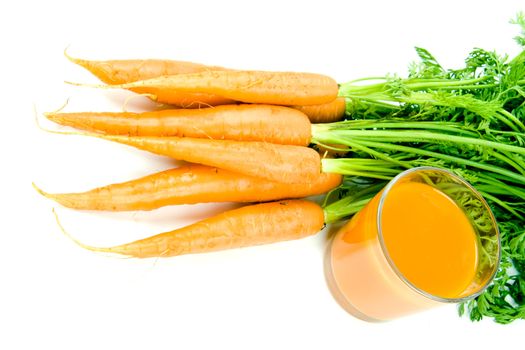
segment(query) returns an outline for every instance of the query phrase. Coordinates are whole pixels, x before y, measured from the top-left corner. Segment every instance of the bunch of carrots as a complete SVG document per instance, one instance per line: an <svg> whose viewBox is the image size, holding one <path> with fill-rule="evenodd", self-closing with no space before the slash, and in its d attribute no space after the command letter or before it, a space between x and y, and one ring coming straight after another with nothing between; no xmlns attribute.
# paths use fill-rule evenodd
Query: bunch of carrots
<svg viewBox="0 0 525 350"><path fill-rule="evenodd" d="M359 211L397 174L412 167L427 166L446 168L467 180L486 198L493 211L501 233L502 259L496 276L487 291L459 307L475 321L490 316L497 322L506 323L525 318L525 107L525 15L521 13L511 22L520 26L522 32L515 39L522 49L514 58L478 48L471 51L461 69L446 69L424 48L415 48L420 61L410 65L408 76L367 77L340 84L330 77L308 73L235 70L186 62L162 60L131 60L89 61L66 56L73 62L87 69L104 83L95 87L127 89L165 105L170 109L139 113L67 113L55 112L45 114L50 121L81 130L75 133L113 141L157 154L188 162L187 165L123 183L113 184L81 193L47 193L35 186L41 194L67 207L78 209L119 211L130 210L151 210L168 205L214 202L240 202L246 205L186 227L122 245L100 248L78 243L86 249L143 258L196 253L302 238L319 232L325 224L345 219ZM321 206L303 198L327 193Z"/></svg>
<svg viewBox="0 0 525 350"><path fill-rule="evenodd" d="M171 256L220 250L301 238L318 233L330 219L317 203L300 198L323 194L339 186L342 181L342 175L322 172L322 154L311 147L313 123L333 122L343 119L345 112L345 99L338 97L338 84L331 77L308 73L229 70L225 68L171 60L128 60L90 61L66 56L73 62L85 68L106 84L102 88L124 88L170 106L170 109L139 113L119 112L45 113L48 119L58 124L84 130L78 133L124 144L157 154L188 162L186 165L123 183L113 184L80 193L48 193L35 186L40 193L66 207L77 209L118 211L135 210L151 210L168 205L214 202L234 202L251 203L238 209L228 211L186 227L122 245L110 247L95 247L76 242L92 251L115 253L138 258Z"/></svg>

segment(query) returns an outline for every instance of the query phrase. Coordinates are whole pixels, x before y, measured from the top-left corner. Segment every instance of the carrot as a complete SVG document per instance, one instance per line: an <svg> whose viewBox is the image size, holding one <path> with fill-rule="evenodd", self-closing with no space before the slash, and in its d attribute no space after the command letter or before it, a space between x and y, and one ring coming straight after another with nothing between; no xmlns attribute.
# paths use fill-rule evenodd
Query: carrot
<svg viewBox="0 0 525 350"><path fill-rule="evenodd" d="M180 229L175 230L125 244L109 247L96 247L87 245L74 239L76 243L86 249L97 252L112 253L138 258L159 257L167 257L187 254L211 252L220 250L258 245L303 238L317 233L324 227L324 212L320 206L312 202L301 200L290 200L252 205L228 211Z"/></svg>
<svg viewBox="0 0 525 350"><path fill-rule="evenodd" d="M110 60L99 61L95 60L89 60L73 57L65 52L65 56L72 62L86 69L102 81L111 85L120 84L149 79L165 75L169 75L195 73L212 70L226 70L226 68L215 66L209 66L197 63L184 61L151 59Z"/></svg>
<svg viewBox="0 0 525 350"><path fill-rule="evenodd" d="M164 91L158 90L155 94L149 93L141 88L129 88L129 90L144 95L154 101L159 103L168 104L182 108L189 108L193 109L198 108L204 108L214 106L233 104L237 102L233 100L213 94L194 92L174 91L176 90Z"/></svg>
<svg viewBox="0 0 525 350"><path fill-rule="evenodd" d="M315 181L321 172L321 161L319 153L312 149L307 147L292 145L284 145L261 142L253 142L203 139L184 137L147 137L93 134L85 133L68 133L52 131L51 132L62 134L91 136L128 145L151 153L189 162L216 167L246 175L258 177L273 181L285 183L307 183Z"/></svg>
<svg viewBox="0 0 525 350"><path fill-rule="evenodd" d="M132 210L152 210L169 205L220 202L264 202L289 198L299 198L323 194L338 186L342 179L341 175L335 174L320 174L314 182L300 184L286 184L266 180L251 176L242 175L221 169L192 164L146 176L138 179L97 188L86 192L74 193L46 193L35 185L35 189L46 197L55 201L66 207L75 209L119 211Z"/></svg>
<svg viewBox="0 0 525 350"><path fill-rule="evenodd" d="M313 123L327 123L339 121L343 119L345 114L346 106L346 101L344 97L339 97L334 100L330 102L324 104L305 106L294 106L292 107L302 112L308 116L309 120Z"/></svg>
<svg viewBox="0 0 525 350"><path fill-rule="evenodd" d="M288 107L267 105L246 105L231 105L193 110L180 109L138 113L112 113L108 112L98 113L47 113L45 117L59 124L70 126L85 130L102 132L107 134L118 135L143 136L170 136L236 140L241 141L261 141L273 143L308 146L311 139L311 125L304 113Z"/></svg>
<svg viewBox="0 0 525 350"><path fill-rule="evenodd" d="M72 62L86 69L106 84L114 85L123 84L159 77L159 76L181 74L195 73L213 70L226 70L225 68L214 66L208 66L200 64L182 61L150 59L144 60L116 60L98 61L81 59L72 57L65 53L66 57ZM178 92L171 95L170 103L181 107L190 108L199 108L203 106L218 105L234 103L232 100L211 94L197 93ZM138 93L135 89L129 89Z"/></svg>
<svg viewBox="0 0 525 350"><path fill-rule="evenodd" d="M184 74L165 76L150 79L111 86L128 89L133 88L136 92L154 95L159 102L170 103L178 102L177 94L181 92L192 93L202 93L216 95L241 102L283 105L310 105L327 103L336 99L338 92L338 84L331 78L323 75L308 73L255 71L206 71L198 73Z"/></svg>
<svg viewBox="0 0 525 350"><path fill-rule="evenodd" d="M88 60L72 57L65 52L66 57L72 62L84 68L89 71L103 82L110 85L116 85L151 79L171 75L196 73L210 71L229 71L232 69L216 66L209 66L197 63L182 61L153 59L139 60L110 60L102 61ZM309 107L303 106L293 106L302 111L315 123L336 121L342 119L345 108L344 97L333 101ZM178 91L168 98L171 104L188 108L199 108L203 106L210 106L235 103L235 101L219 97L220 96L198 93L187 93ZM153 97L161 102L166 98ZM134 88L129 89L136 92L139 91Z"/></svg>
<svg viewBox="0 0 525 350"><path fill-rule="evenodd" d="M319 174L318 178L313 182L301 184L285 184L239 174L216 168L198 165L188 165L168 170L123 183L114 184L79 193L67 193L51 194L43 191L35 185L36 189L44 196L70 208L88 210L126 211L131 210L151 210L169 205L217 202L260 202L292 198L299 198L326 193L340 184L342 179L341 175L335 174Z"/></svg>

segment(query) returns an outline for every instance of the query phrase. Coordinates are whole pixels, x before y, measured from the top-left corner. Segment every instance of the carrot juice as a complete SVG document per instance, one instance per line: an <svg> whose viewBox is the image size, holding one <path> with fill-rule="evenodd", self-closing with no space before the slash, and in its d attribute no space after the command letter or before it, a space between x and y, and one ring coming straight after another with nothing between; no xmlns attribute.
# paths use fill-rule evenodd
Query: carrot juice
<svg viewBox="0 0 525 350"><path fill-rule="evenodd" d="M417 168L408 171L392 180L382 192L377 195L336 234L327 252L326 265L327 280L333 295L343 308L359 318L371 321L389 320L447 302L457 302L481 293L495 273L499 256L499 236L496 224L488 206L484 207L488 215L483 218L489 219L490 232L480 232L469 213L468 205L476 200L485 205L484 200L469 186L454 175L445 171L433 168ZM492 242L489 250L493 256L492 260L480 256L480 235L486 236L482 241Z"/></svg>

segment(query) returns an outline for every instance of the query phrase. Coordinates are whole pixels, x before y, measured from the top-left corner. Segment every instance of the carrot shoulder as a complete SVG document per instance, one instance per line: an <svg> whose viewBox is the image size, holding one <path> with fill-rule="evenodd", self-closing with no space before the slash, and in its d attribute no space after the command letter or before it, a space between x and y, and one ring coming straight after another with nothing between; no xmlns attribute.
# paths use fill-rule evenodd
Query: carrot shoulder
<svg viewBox="0 0 525 350"><path fill-rule="evenodd" d="M334 100L330 102L324 104L305 106L294 106L292 107L302 112L308 116L309 120L313 123L327 123L339 121L343 119L345 114L346 106L346 101L344 97L339 97Z"/></svg>
<svg viewBox="0 0 525 350"><path fill-rule="evenodd" d="M112 135L149 136L169 136L235 140L240 141L261 141L275 143L307 146L311 141L311 124L304 113L288 107L268 105L244 104L240 105L230 105L190 110L186 109L178 109L139 113L122 112L118 113L105 112L101 113L90 112L74 113L47 113L46 117L54 122L84 130L101 132Z"/></svg>
<svg viewBox="0 0 525 350"><path fill-rule="evenodd" d="M123 183L114 184L79 193L61 193L53 194L47 193L35 186L38 191L45 196L69 208L88 210L124 211L129 210L151 210L168 205L216 202L261 202L293 198L299 198L326 193L340 184L342 179L341 175L335 174L320 174L314 182L299 184L285 184L239 174L216 168L198 165L187 165L177 168L168 170Z"/></svg>
<svg viewBox="0 0 525 350"><path fill-rule="evenodd" d="M242 102L283 105L309 105L327 103L336 99L338 92L338 85L332 78L323 75L310 73L257 71L205 71L198 73L173 75L160 77L112 86L129 89L133 89L138 92L157 96L159 102L171 103L171 96L175 96L179 92L211 94Z"/></svg>
<svg viewBox="0 0 525 350"><path fill-rule="evenodd" d="M105 248L89 246L76 241L81 246L92 251L118 254L137 258L160 257L167 257L187 254L211 252L220 250L258 245L303 238L317 233L324 227L324 212L320 206L312 202L301 200L291 200L253 205L228 211L186 227L129 243Z"/></svg>

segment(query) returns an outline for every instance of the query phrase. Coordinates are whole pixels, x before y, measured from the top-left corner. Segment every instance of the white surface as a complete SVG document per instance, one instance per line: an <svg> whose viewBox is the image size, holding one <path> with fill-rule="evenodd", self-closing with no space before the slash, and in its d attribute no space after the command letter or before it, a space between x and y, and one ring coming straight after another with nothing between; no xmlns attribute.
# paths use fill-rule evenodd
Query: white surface
<svg viewBox="0 0 525 350"><path fill-rule="evenodd" d="M405 73L408 63L415 59L414 45L426 47L446 66L459 66L470 49L476 46L514 54L519 51L512 40L517 28L506 23L524 1L413 1L329 1L289 3L283 0L238 4L226 1L128 2L116 6L109 1L69 2L36 1L28 2L3 1L0 6L2 113L1 153L3 160L0 185L2 200L2 227L0 237L0 348L108 349L305 348L341 349L386 346L405 349L484 348L507 344L522 338L524 322L502 327L489 320L474 324L457 316L453 305L385 324L368 324L350 317L332 299L324 283L322 257L326 232L305 240L217 253L156 260L117 259L93 254L76 246L61 234L50 211L54 204L38 196L30 185L32 180L49 191L81 190L104 184L130 179L172 166L174 162L119 145L83 137L54 135L38 130L34 122L33 104L39 112L54 110L71 98L66 110L119 110L128 94L65 85L62 81L97 82L88 73L68 62L61 53L68 44L71 55L95 59L156 57L186 60L238 68L309 71L329 74L339 81L391 72ZM100 245L122 242L181 226L229 206L200 205L168 208L149 213L107 213L75 212L62 208L57 209L65 227L84 242ZM144 102L136 98L127 106L138 110Z"/></svg>

